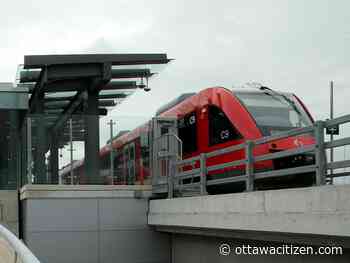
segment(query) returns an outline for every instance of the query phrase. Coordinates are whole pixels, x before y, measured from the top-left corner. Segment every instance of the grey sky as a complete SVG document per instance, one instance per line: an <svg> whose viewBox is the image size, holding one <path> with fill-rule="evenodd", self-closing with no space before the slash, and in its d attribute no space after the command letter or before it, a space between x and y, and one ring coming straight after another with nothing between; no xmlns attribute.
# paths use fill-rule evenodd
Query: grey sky
<svg viewBox="0 0 350 263"><path fill-rule="evenodd" d="M336 80L336 115L349 113L347 105L350 95L350 55L347 49L350 45L350 2L345 0L330 1L326 0L267 0L187 1L183 0L169 1L160 0L148 1L117 0L109 1L52 1L29 0L25 1L7 1L2 6L0 12L0 31L1 35L0 48L0 81L13 81L16 65L22 63L24 54L72 53L93 52L165 52L176 60L170 65L156 78L150 81L152 91L148 93L139 91L111 113L116 116L135 116L136 122L141 122L151 116L158 107L183 92L198 91L207 87L220 85L230 87L255 80L278 90L294 92L304 101L316 118L326 118L328 114L328 104L329 80ZM106 127L101 132L102 136L101 141L105 142L107 134L106 120L102 120L101 127ZM130 118L123 117L130 122L124 126L133 125Z"/></svg>

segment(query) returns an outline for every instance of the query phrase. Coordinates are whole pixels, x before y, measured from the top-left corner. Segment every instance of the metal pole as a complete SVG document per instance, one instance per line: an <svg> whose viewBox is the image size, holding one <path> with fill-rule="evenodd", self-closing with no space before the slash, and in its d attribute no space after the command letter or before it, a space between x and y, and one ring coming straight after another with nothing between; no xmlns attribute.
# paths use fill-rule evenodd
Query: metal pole
<svg viewBox="0 0 350 263"><path fill-rule="evenodd" d="M108 122L108 124L110 127L110 172L112 183L110 184L114 185L114 159L113 142L113 127L115 123L112 119Z"/></svg>
<svg viewBox="0 0 350 263"><path fill-rule="evenodd" d="M168 198L173 198L174 194L174 174L176 162L172 156L169 160L168 173L168 178L167 176L168 184Z"/></svg>
<svg viewBox="0 0 350 263"><path fill-rule="evenodd" d="M62 185L63 183L62 173L60 176L60 174L58 175L59 181L59 185ZM59 148L58 152L59 151L60 151L59 155L61 159L62 157L62 148Z"/></svg>
<svg viewBox="0 0 350 263"><path fill-rule="evenodd" d="M333 102L334 98L333 99L334 95L333 81L330 81L330 119L332 120L334 117L334 106ZM330 148L330 162L333 163L334 159L334 147ZM333 168L330 168L330 183L333 184ZM332 144L333 138L333 134L331 134L330 137L330 141Z"/></svg>
<svg viewBox="0 0 350 263"><path fill-rule="evenodd" d="M73 170L73 133L72 129L73 131L72 117L69 122L70 132L70 171L71 181L71 185L75 184L74 183Z"/></svg>
<svg viewBox="0 0 350 263"><path fill-rule="evenodd" d="M46 169L46 182L47 184L51 184L51 182L49 174L50 171L49 166L49 159L46 155L45 157Z"/></svg>
<svg viewBox="0 0 350 263"><path fill-rule="evenodd" d="M59 160L58 155L59 157L58 148L58 137L53 133L51 136L50 141L51 139L50 152L50 161L51 179L51 184L58 184L59 182Z"/></svg>
<svg viewBox="0 0 350 263"><path fill-rule="evenodd" d="M207 180L206 160L206 155L205 153L201 153L200 156L200 191L201 195L208 195L207 190L206 183L207 185L206 178Z"/></svg>
<svg viewBox="0 0 350 263"><path fill-rule="evenodd" d="M246 141L245 151L246 167L245 166L246 178L246 191L253 191L254 189L254 159L253 154L254 142L249 140Z"/></svg>
<svg viewBox="0 0 350 263"><path fill-rule="evenodd" d="M348 145L344 145L344 162L346 159L346 146ZM344 167L343 171L346 172L346 168Z"/></svg>
<svg viewBox="0 0 350 263"><path fill-rule="evenodd" d="M32 184L32 134L31 123L31 119L29 116L27 119L27 176L28 184Z"/></svg>
<svg viewBox="0 0 350 263"><path fill-rule="evenodd" d="M326 165L326 159L324 145L324 122L322 121L317 121L314 125L315 138L316 142L315 156L316 166L316 185L320 186L321 185L325 184L325 177L327 172Z"/></svg>

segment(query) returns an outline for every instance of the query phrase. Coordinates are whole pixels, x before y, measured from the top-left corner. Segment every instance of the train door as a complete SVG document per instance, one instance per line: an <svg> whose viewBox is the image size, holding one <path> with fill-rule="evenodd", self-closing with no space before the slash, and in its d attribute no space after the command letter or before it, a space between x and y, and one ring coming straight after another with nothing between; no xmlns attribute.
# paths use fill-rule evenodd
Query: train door
<svg viewBox="0 0 350 263"><path fill-rule="evenodd" d="M242 143L244 142L243 137L221 108L215 105L209 105L208 110L208 152L217 150ZM244 150L237 151L210 158L207 161L207 165L215 165L223 163L231 162L237 160L245 159ZM223 169L214 171L209 174L208 178L214 178L217 176L226 176L239 175L243 174L245 169L244 165Z"/></svg>
<svg viewBox="0 0 350 263"><path fill-rule="evenodd" d="M123 150L124 160L124 180L125 184L132 185L135 183L135 144L133 143L126 145Z"/></svg>
<svg viewBox="0 0 350 263"><path fill-rule="evenodd" d="M168 167L170 158L182 158L182 144L178 137L177 122L177 118L167 117L157 117L152 119L151 138L151 146L152 160L151 158L152 184L155 189L159 185L167 185L167 179Z"/></svg>

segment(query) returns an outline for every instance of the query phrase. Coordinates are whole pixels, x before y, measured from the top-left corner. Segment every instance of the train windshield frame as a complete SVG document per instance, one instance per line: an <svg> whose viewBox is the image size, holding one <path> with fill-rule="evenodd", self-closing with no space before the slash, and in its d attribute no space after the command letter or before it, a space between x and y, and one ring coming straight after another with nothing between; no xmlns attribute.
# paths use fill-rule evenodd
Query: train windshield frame
<svg viewBox="0 0 350 263"><path fill-rule="evenodd" d="M295 97L294 95L290 94L265 91L267 92L234 92L234 93L241 103L248 111L253 118L264 136L268 136L285 131L297 128L306 127L312 125L312 120L303 107Z"/></svg>

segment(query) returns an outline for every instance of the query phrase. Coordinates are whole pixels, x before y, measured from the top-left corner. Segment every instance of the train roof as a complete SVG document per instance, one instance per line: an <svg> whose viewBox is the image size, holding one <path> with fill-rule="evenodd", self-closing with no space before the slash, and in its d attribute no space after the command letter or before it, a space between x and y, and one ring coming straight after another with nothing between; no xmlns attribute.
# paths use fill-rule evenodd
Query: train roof
<svg viewBox="0 0 350 263"><path fill-rule="evenodd" d="M252 88L244 87L242 88L233 88L231 91L234 93L263 93L269 90L264 90L257 88ZM287 95L289 95L293 93L279 91L275 90L272 91L276 92L280 94Z"/></svg>
<svg viewBox="0 0 350 263"><path fill-rule="evenodd" d="M159 108L156 112L156 116L158 116L164 112L175 106L188 98L189 98L195 95L196 93L194 92L192 93L186 93L182 94L176 98L167 103Z"/></svg>
<svg viewBox="0 0 350 263"><path fill-rule="evenodd" d="M117 139L125 134L130 132L130 130L124 130L120 131L117 135L112 138L112 142L113 141ZM106 142L106 144L109 144L110 143L110 139L109 138Z"/></svg>
<svg viewBox="0 0 350 263"><path fill-rule="evenodd" d="M186 93L182 94L176 98L167 103L162 106L157 110L155 115L158 116L176 106L187 99L199 93L191 92L193 93ZM257 88L243 87L241 88L234 88L230 91L234 93L263 93L269 90L264 90ZM288 95L292 93L277 91L273 90L276 92L281 94ZM215 87L218 88L226 89L227 88L221 87Z"/></svg>

